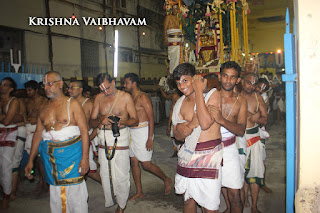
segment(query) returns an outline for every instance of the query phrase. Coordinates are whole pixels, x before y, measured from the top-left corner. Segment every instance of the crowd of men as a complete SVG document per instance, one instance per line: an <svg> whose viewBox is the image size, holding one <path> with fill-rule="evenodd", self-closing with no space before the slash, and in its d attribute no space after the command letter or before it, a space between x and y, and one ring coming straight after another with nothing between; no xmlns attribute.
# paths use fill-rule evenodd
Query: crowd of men
<svg viewBox="0 0 320 213"><path fill-rule="evenodd" d="M139 76L133 73L127 73L124 77L124 91L117 89L115 80L108 74L102 73L97 76L96 83L101 91L94 97L87 97L90 91L84 81L72 81L65 89L62 77L58 72L50 71L43 76L42 91L39 82L29 81L24 84L28 97L25 99L13 97L17 84L12 78L8 77L1 80L0 89L0 184L3 192L2 209L7 209L10 200L14 200L17 190L18 168L22 166L28 179L33 179L33 169L38 167L40 178L38 189L40 194L50 191L50 207L52 212L88 212L88 195L85 177L88 176L101 184L104 192L106 207L118 204L116 212L124 212L128 200L140 199L144 196L142 187L140 166L161 179L164 184L164 192L167 196L171 191L172 179L151 161L153 149L154 125L153 109L149 96L139 89ZM251 73L246 74L240 77L241 69L237 63L230 61L221 65L219 90L206 78L196 75L195 67L189 63L180 64L174 69L173 76L178 89L182 94L181 98L177 93L169 97L175 101L171 110L167 134L171 135L176 146L175 153L178 157L177 171L174 184L176 194L184 194L184 212L196 212L197 204L202 207L203 212L218 212L221 191L227 203L227 212L243 212L244 206L249 206L248 190L251 189L252 205L252 212L258 212L257 203L260 188L265 186L265 139L269 137L264 127L267 123L267 106L263 97L269 86L268 82ZM129 198L130 184L130 168L136 185L136 194ZM27 163L22 163L23 155L27 156ZM94 156L98 157L98 167Z"/></svg>

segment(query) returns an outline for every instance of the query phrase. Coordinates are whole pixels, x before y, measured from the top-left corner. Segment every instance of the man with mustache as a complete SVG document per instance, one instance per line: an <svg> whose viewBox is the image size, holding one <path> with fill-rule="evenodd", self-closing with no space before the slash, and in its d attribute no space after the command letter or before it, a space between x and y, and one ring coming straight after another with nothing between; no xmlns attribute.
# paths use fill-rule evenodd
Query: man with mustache
<svg viewBox="0 0 320 213"><path fill-rule="evenodd" d="M257 202L258 198L259 190L264 184L264 173L265 171L263 159L263 155L264 145L261 141L259 130L259 125L263 126L267 124L267 112L265 103L261 95L257 94L255 91L258 80L257 74L249 73L243 76L242 83L242 88L241 95L247 100L248 106L247 117L246 136L247 144L246 165L245 190L245 205L248 206L249 204L247 199L248 193L248 185L250 185L251 194L252 198L252 206L251 208L253 213L258 213L260 212L257 207Z"/></svg>
<svg viewBox="0 0 320 213"><path fill-rule="evenodd" d="M98 134L99 140L99 152L100 174L105 197L105 206L107 207L118 204L117 212L119 213L124 212L128 198L130 189L130 171L129 148L129 127L138 125L139 120L138 120L137 115L131 95L123 91L118 90L115 86L115 80L109 74L101 73L96 77L96 83L99 87L101 91L94 99L93 108L91 116L90 125L94 128L99 126ZM114 132L116 125L119 127L117 132ZM114 120L119 120L117 125ZM113 124L113 131L112 128L112 122Z"/></svg>
<svg viewBox="0 0 320 213"><path fill-rule="evenodd" d="M60 212L67 207L67 212L88 212L88 203L87 205L88 194L86 184L84 180L84 176L88 171L89 167L88 158L89 142L88 129L85 114L81 106L77 100L65 96L63 92L63 83L61 75L57 72L51 71L44 75L43 83L46 96L50 99L40 106L36 130L33 137L31 150L29 160L25 170L26 176L30 179L32 179L31 171L33 167L33 161L37 154L39 149L40 154L45 170L46 181L50 184L50 207L52 212Z"/></svg>
<svg viewBox="0 0 320 213"><path fill-rule="evenodd" d="M221 95L221 107L208 106L210 112L215 119L221 126L221 130L222 142L224 146L223 151L222 181L222 191L227 205L227 209L225 212L241 213L243 209L240 196L240 191L243 186L244 178L244 168L241 168L239 153L235 142L236 140L236 136L243 136L246 128L247 106L246 100L241 96L232 91L238 82L240 82L241 67L235 61L229 61L221 65L220 71Z"/></svg>

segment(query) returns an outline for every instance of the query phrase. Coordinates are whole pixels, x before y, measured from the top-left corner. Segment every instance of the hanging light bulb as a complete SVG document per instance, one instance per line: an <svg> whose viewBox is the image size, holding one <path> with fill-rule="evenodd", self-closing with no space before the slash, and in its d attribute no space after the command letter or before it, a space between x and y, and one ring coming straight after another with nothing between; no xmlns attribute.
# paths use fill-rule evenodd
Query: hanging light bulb
<svg viewBox="0 0 320 213"><path fill-rule="evenodd" d="M100 25L98 29L101 31L103 29L102 25L101 27Z"/></svg>

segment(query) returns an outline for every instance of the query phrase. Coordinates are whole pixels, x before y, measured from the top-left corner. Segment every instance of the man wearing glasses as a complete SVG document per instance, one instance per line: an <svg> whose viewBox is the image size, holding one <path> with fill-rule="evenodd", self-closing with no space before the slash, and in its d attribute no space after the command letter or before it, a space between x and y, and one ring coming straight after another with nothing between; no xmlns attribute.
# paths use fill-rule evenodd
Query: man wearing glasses
<svg viewBox="0 0 320 213"><path fill-rule="evenodd" d="M62 76L57 72L51 71L45 74L43 81L46 96L50 99L48 102L43 103L40 107L36 130L33 138L29 161L25 169L26 176L30 179L32 179L31 171L33 167L33 161L36 156L39 148L40 155L44 165L46 180L50 185L50 207L52 212L61 212L63 208L68 212L88 212L88 206L87 202L88 194L86 184L83 177L87 172L89 168L88 157L89 144L88 129L85 114L79 102L71 98L66 97L62 92L63 85Z"/></svg>
<svg viewBox="0 0 320 213"><path fill-rule="evenodd" d="M260 141L259 125L267 125L267 112L265 103L263 99L260 95L255 92L257 81L258 83L258 78L255 74L249 73L243 77L242 82L242 90L241 95L246 99L248 104L247 119L246 133L247 147L247 152L246 156L247 160L246 167L245 186L245 206L249 206L248 197L248 184L250 187L252 198L252 206L251 208L253 213L260 212L257 208L257 203L259 191L259 187L264 186L264 174L265 170L264 166L263 157L264 144Z"/></svg>
<svg viewBox="0 0 320 213"><path fill-rule="evenodd" d="M87 98L83 96L83 91L85 84L86 83L80 80L75 80L77 81L72 81L69 85L68 90L69 96L75 98L81 105L85 113L88 123L89 125L89 122L93 106L93 103L89 97ZM95 144L97 132L97 129L92 130L92 128L89 132L90 143L89 154L89 164L90 170L88 174L89 177L98 182L101 183L101 179L99 173L95 172L97 171L97 165L95 161L94 160L93 151L98 144Z"/></svg>
<svg viewBox="0 0 320 213"><path fill-rule="evenodd" d="M98 85L101 91L94 99L93 110L91 116L90 124L94 127L99 127L98 133L99 141L99 152L100 174L105 197L105 206L107 207L118 204L117 212L123 212L128 199L130 188L130 171L129 148L129 127L138 125L138 119L133 100L130 94L115 88L115 80L109 74L101 73L96 77L96 85Z"/></svg>

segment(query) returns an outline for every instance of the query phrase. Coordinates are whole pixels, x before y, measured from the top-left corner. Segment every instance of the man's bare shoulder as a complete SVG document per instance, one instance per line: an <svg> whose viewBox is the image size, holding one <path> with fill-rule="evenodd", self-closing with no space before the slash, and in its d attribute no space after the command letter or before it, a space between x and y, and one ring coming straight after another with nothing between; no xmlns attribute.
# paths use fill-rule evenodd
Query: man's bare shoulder
<svg viewBox="0 0 320 213"><path fill-rule="evenodd" d="M220 91L216 90L211 94L211 95L209 99L208 98L208 102L219 100L221 100L221 95Z"/></svg>
<svg viewBox="0 0 320 213"><path fill-rule="evenodd" d="M11 102L9 106L9 108L15 105L18 105L19 107L20 101L18 98L14 98Z"/></svg>
<svg viewBox="0 0 320 213"><path fill-rule="evenodd" d="M259 101L263 100L263 102L264 102L263 98L260 94L256 93L257 97L259 100Z"/></svg>
<svg viewBox="0 0 320 213"><path fill-rule="evenodd" d="M70 101L70 105L71 107L75 106L78 107L76 106L81 106L79 102L74 98L71 98Z"/></svg>
<svg viewBox="0 0 320 213"><path fill-rule="evenodd" d="M142 93L140 98L142 102L146 102L151 100L150 99L148 95L144 92Z"/></svg>
<svg viewBox="0 0 320 213"><path fill-rule="evenodd" d="M247 104L247 101L243 96L239 95L238 102L242 105L243 104Z"/></svg>
<svg viewBox="0 0 320 213"><path fill-rule="evenodd" d="M48 106L49 108L49 100L48 99L44 99L43 102L41 102L39 106L39 110L40 112L47 108Z"/></svg>
<svg viewBox="0 0 320 213"><path fill-rule="evenodd" d="M124 101L128 101L133 98L131 96L128 92L120 90L119 91L119 96L122 97L122 98Z"/></svg>
<svg viewBox="0 0 320 213"><path fill-rule="evenodd" d="M93 100L92 100L89 98L85 103L84 105L87 106L88 105L89 106L93 104Z"/></svg>
<svg viewBox="0 0 320 213"><path fill-rule="evenodd" d="M96 101L100 101L104 96L104 94L102 93L98 93L98 94L94 96L94 98L93 102L95 103Z"/></svg>

